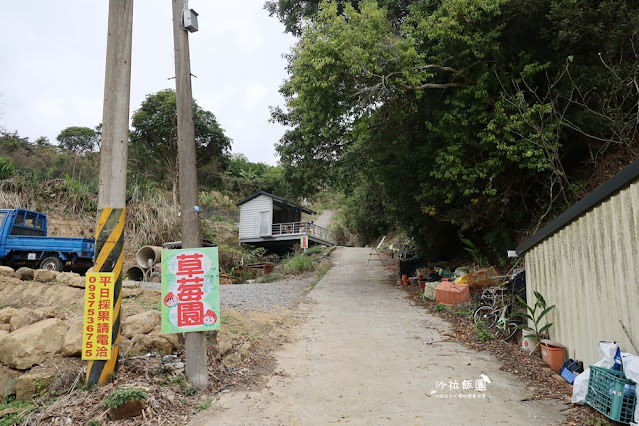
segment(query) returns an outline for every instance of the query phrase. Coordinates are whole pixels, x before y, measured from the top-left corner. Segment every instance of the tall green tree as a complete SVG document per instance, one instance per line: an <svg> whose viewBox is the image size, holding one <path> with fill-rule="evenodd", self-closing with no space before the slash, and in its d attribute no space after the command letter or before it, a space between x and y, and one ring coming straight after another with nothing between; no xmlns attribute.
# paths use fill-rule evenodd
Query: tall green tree
<svg viewBox="0 0 639 426"><path fill-rule="evenodd" d="M71 151L76 154L85 154L93 151L94 148L99 147L99 143L100 135L93 129L85 127L72 126L66 128L60 132L56 139L59 143L60 148Z"/></svg>
<svg viewBox="0 0 639 426"><path fill-rule="evenodd" d="M130 137L134 167L139 173L150 172L158 176L165 176L172 186L173 200L177 206L178 170L177 118L176 93L173 89L166 89L147 96L138 110L134 112L132 119L133 128ZM193 100L195 141L198 168L212 164L216 165L219 169L223 169L229 155L231 141L224 133L212 112L204 110Z"/></svg>
<svg viewBox="0 0 639 426"><path fill-rule="evenodd" d="M637 145L636 115L639 98L638 57L632 46L639 45L639 6L627 0L597 2L589 0L590 9L573 0L453 0L407 1L394 8L388 2L368 0L355 2L327 1L317 3L288 0L278 2L277 16L302 37L289 56L289 77L282 88L287 107L273 110L273 119L290 127L277 146L287 177L299 193L307 195L326 185L350 188L356 195L376 193L377 201L365 204L389 216L375 223L399 223L427 247L434 239L432 229L444 229L449 240L457 240L457 233L476 235L499 253L516 243L518 231L531 227L530 222L563 209L579 195L576 180L584 176L584 165L596 161L596 155L613 148L632 154Z"/></svg>

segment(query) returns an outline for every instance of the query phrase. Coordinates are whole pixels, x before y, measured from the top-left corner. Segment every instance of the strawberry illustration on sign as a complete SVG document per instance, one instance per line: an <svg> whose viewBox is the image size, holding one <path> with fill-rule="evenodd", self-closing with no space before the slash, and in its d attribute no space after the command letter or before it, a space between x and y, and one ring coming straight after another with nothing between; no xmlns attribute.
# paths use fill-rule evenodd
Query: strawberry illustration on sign
<svg viewBox="0 0 639 426"><path fill-rule="evenodd" d="M178 300L176 296L171 292L165 295L164 302L167 307L171 307L175 306L178 302Z"/></svg>
<svg viewBox="0 0 639 426"><path fill-rule="evenodd" d="M209 325L214 325L217 320L217 315L211 310L207 310L207 311L204 316L203 319L204 324Z"/></svg>

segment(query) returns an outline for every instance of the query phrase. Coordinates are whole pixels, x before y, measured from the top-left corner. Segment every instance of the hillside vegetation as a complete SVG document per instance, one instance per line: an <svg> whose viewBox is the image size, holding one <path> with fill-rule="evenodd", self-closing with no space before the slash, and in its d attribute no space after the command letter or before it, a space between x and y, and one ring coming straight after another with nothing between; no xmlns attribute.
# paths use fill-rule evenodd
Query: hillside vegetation
<svg viewBox="0 0 639 426"><path fill-rule="evenodd" d="M300 39L287 57L289 76L280 90L287 104L273 111L273 119L290 128L277 145L286 176L296 194L309 196L326 187L345 190L345 224L368 242L394 229L404 229L422 253L439 258L453 256L463 248L459 237L469 238L495 262L538 228L637 158L639 121L639 3L627 0L443 0L423 1L411 0L299 1L267 1L267 9Z"/></svg>
<svg viewBox="0 0 639 426"><path fill-rule="evenodd" d="M12 208L21 207L49 213L49 231L51 235L78 236L93 237L96 222L99 161L99 153L91 151L77 152L46 143L33 143L15 133L0 132L0 208ZM251 263L265 253L247 248L240 248L238 244L238 232L236 224L239 212L236 202L256 191L263 190L271 192L282 191L282 174L279 168L259 163L251 163L241 154L225 158L226 169L221 167L213 173L210 168L205 171L209 177L215 175L214 183L209 182L200 186L199 200L202 208L201 227L203 238L215 241L221 248L220 260L222 269L229 272L243 261ZM159 245L165 242L181 240L178 208L173 202L171 181L166 179L143 176L137 173L135 167L137 160L134 152L130 159L129 176L127 182L127 212L125 226L125 264L134 264L134 254L141 245Z"/></svg>

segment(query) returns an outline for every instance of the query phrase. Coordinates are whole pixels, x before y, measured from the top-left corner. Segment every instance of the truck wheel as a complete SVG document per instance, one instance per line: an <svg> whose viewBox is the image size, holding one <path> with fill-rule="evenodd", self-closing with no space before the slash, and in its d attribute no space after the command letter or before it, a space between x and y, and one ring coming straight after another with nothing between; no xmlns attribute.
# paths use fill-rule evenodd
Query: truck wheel
<svg viewBox="0 0 639 426"><path fill-rule="evenodd" d="M40 269L44 269L45 270L62 272L63 270L63 264L61 260L56 256L52 256L45 258L40 264Z"/></svg>

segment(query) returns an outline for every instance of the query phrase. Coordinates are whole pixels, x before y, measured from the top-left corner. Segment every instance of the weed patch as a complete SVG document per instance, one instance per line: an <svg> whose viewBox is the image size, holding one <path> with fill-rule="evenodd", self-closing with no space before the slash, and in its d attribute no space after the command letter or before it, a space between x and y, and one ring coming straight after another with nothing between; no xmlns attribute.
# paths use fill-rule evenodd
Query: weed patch
<svg viewBox="0 0 639 426"><path fill-rule="evenodd" d="M485 342L492 339L492 335L487 329L485 325L484 321L480 321L475 324L473 328L475 332L477 335L478 340L481 342Z"/></svg>

